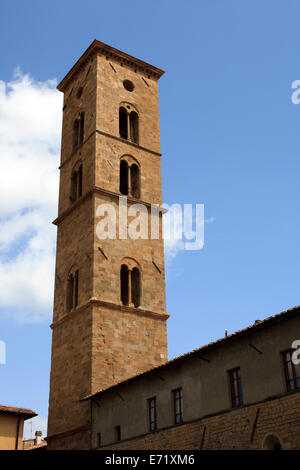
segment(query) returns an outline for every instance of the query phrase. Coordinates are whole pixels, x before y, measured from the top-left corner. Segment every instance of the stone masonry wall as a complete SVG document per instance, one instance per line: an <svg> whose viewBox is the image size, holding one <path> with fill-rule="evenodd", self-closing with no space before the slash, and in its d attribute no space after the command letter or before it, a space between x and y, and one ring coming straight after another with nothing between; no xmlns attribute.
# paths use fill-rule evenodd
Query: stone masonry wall
<svg viewBox="0 0 300 470"><path fill-rule="evenodd" d="M267 401L231 410L209 417L188 423L164 429L102 448L103 449L126 450L172 450L176 449L189 450L201 449L206 450L247 450L261 449L264 436L269 433L274 433L279 436L283 444L283 449L300 449L300 393L298 392ZM259 409L257 421L255 427L255 421ZM253 442L250 441L253 434Z"/></svg>
<svg viewBox="0 0 300 470"><path fill-rule="evenodd" d="M128 67L112 62L99 53L94 53L79 66L64 90L64 98L60 182L59 210L56 222L58 226L53 324L52 354L49 407L48 449L87 448L89 441L90 403L80 403L81 398L101 388L167 360L167 346L165 300L165 282L163 244L162 238L155 240L112 240L99 242L95 234L97 222L96 212L98 204L102 202L118 203L120 159L125 155L140 166L141 202L162 204L158 98L158 82ZM142 286L142 305L135 309L132 305L126 308L120 303L120 268L123 260L134 258L141 268ZM139 114L139 144L119 138L119 106L128 102ZM78 306L70 312L66 312L66 294L68 273L73 266L79 270L79 283ZM73 169L80 163L83 169L83 186L82 197L73 204L70 198L71 178ZM74 120L84 111L84 132L83 143L75 151L73 147ZM130 92L122 85L125 78L134 82L134 91ZM99 246L105 252L106 258L99 250Z"/></svg>

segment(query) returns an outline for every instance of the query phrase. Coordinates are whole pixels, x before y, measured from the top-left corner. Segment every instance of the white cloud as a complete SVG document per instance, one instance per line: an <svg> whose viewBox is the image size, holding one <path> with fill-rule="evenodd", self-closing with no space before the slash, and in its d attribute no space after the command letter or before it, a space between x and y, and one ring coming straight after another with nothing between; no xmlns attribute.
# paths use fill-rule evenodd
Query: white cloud
<svg viewBox="0 0 300 470"><path fill-rule="evenodd" d="M0 155L1 161L0 184L0 307L3 315L8 315L22 321L38 321L49 318L52 302L55 247L55 228L50 224L57 214L58 169L60 142L62 96L56 89L56 80L38 82L17 70L12 81L8 83L0 82Z"/></svg>
<svg viewBox="0 0 300 470"><path fill-rule="evenodd" d="M16 70L12 81L7 83L0 80L0 156L1 160L0 185L0 314L25 322L41 321L50 318L53 296L53 283L55 252L55 241L56 229L51 224L57 213L58 177L58 168L60 144L62 96L56 89L56 81L35 82L29 75L24 75L20 70ZM165 240L165 251L167 264L186 248L186 241L172 236ZM173 225L180 230L180 210L173 212ZM211 217L205 223L212 223L215 219Z"/></svg>
<svg viewBox="0 0 300 470"><path fill-rule="evenodd" d="M188 211L184 205L174 204L170 206L164 205L169 213L164 215L164 248L167 267L169 267L171 261L181 252L187 249L186 231L192 230L193 225L195 225L195 218L196 212L195 207ZM199 243L196 243L194 249L202 249L204 242L204 230L200 235ZM212 224L215 220L214 216L204 220L204 224ZM203 227L203 223L204 211L201 213L202 219L198 221L198 228ZM188 228L189 226L189 230L185 230ZM187 228L185 225L186 222Z"/></svg>
<svg viewBox="0 0 300 470"><path fill-rule="evenodd" d="M42 431L42 438L46 437L47 435L47 417L37 416L33 418L25 421L24 425L23 438L26 439L30 439L35 437L35 432L38 431Z"/></svg>

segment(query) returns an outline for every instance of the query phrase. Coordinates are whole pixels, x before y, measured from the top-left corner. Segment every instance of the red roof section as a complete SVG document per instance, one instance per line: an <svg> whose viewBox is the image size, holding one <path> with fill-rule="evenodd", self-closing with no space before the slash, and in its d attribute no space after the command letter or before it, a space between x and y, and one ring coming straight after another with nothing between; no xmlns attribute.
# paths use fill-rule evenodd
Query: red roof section
<svg viewBox="0 0 300 470"><path fill-rule="evenodd" d="M42 441L40 444L36 444L30 447L22 449L25 450L34 450L42 448L47 446L47 442L46 441Z"/></svg>
<svg viewBox="0 0 300 470"><path fill-rule="evenodd" d="M2 405L0 405L0 413L8 413L25 415L28 417L24 419L28 419L31 417L37 416L37 414L32 410L24 408L14 407Z"/></svg>
<svg viewBox="0 0 300 470"><path fill-rule="evenodd" d="M134 376L129 377L106 388L100 389L100 390L81 399L83 401L90 399L102 393L118 387L120 385L128 383L139 377L146 375L164 368L175 363L198 354L198 353L230 341L234 339L265 327L279 320L283 320L287 317L294 316L300 313L300 305L294 307L274 315L268 317L262 320L258 320L253 324L230 335L224 337L184 354L153 368L146 370Z"/></svg>

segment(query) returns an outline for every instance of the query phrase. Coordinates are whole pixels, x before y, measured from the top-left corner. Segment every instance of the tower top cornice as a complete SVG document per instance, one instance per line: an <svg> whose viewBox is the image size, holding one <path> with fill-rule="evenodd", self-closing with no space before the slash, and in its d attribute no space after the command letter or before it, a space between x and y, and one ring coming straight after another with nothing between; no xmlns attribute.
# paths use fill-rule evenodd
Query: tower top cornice
<svg viewBox="0 0 300 470"><path fill-rule="evenodd" d="M138 73L154 80L158 80L164 73L164 71L156 67L108 45L95 39L86 50L66 75L58 85L57 90L64 92L80 71L82 69L86 66L87 62L90 61L93 56L98 54L113 62L114 62L131 69Z"/></svg>

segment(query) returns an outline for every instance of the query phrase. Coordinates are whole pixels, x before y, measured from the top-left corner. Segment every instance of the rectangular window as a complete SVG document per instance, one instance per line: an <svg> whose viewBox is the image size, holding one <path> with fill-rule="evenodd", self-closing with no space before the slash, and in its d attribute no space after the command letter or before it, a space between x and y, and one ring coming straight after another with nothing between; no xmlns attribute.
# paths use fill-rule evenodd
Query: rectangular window
<svg viewBox="0 0 300 470"><path fill-rule="evenodd" d="M100 448L101 446L101 434L99 431L97 434L97 447Z"/></svg>
<svg viewBox="0 0 300 470"><path fill-rule="evenodd" d="M116 442L122 441L121 440L121 429L120 425L119 425L115 427L115 438Z"/></svg>
<svg viewBox="0 0 300 470"><path fill-rule="evenodd" d="M149 424L149 428L150 432L151 432L157 429L156 412L156 397L155 397L148 399L148 408Z"/></svg>
<svg viewBox="0 0 300 470"><path fill-rule="evenodd" d="M287 391L291 391L300 388L300 367L292 362L292 355L294 350L292 349L282 352L282 356L283 360L285 375Z"/></svg>
<svg viewBox="0 0 300 470"><path fill-rule="evenodd" d="M230 380L231 394L232 408L237 407L242 405L243 403L242 381L241 378L240 368L236 368L229 371L228 370Z"/></svg>
<svg viewBox="0 0 300 470"><path fill-rule="evenodd" d="M183 400L182 389L180 388L173 391L174 409L174 418L175 424L179 424L183 422Z"/></svg>

